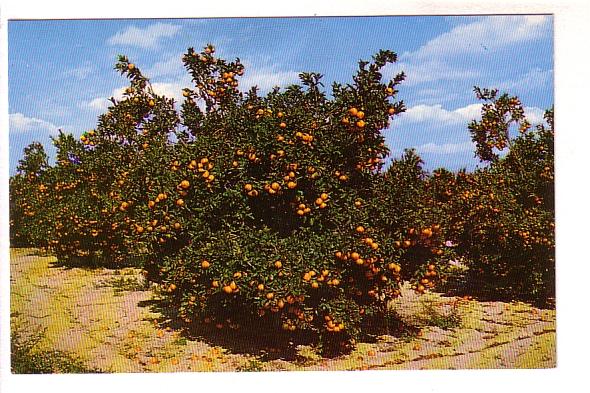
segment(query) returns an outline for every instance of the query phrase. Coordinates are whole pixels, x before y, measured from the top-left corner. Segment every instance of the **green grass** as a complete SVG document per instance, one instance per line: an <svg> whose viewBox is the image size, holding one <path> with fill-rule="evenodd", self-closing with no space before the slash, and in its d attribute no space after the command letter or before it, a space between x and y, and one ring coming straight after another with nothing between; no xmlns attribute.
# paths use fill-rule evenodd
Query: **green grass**
<svg viewBox="0 0 590 393"><path fill-rule="evenodd" d="M60 373L102 373L104 371L87 367L80 359L66 352L54 350L41 350L37 348L39 343L44 339L44 332L37 332L28 337L24 337L20 332L20 328L15 328L11 338L11 371L15 374L37 374Z"/></svg>

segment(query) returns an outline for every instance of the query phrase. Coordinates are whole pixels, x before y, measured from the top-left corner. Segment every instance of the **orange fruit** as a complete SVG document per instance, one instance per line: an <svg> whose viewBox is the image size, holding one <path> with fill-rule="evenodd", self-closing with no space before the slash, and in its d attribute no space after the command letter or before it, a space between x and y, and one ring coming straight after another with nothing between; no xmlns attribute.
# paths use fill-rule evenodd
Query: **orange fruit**
<svg viewBox="0 0 590 393"><path fill-rule="evenodd" d="M363 233L365 232L365 228L362 226L357 226L356 228L356 232L359 233Z"/></svg>
<svg viewBox="0 0 590 393"><path fill-rule="evenodd" d="M185 205L184 204L184 200L179 198L178 200L177 198L176 205L181 206Z"/></svg>
<svg viewBox="0 0 590 393"><path fill-rule="evenodd" d="M224 292L228 294L231 294L233 291L231 287L229 286L224 286L223 289Z"/></svg>
<svg viewBox="0 0 590 393"><path fill-rule="evenodd" d="M275 267L279 269L282 268L282 262L279 260L277 260L274 264Z"/></svg>
<svg viewBox="0 0 590 393"><path fill-rule="evenodd" d="M348 113L353 116L357 116L358 112L358 109L355 107L353 107L348 110Z"/></svg>
<svg viewBox="0 0 590 393"><path fill-rule="evenodd" d="M206 260L203 260L201 264L201 267L204 269L208 269L210 267L210 263Z"/></svg>
<svg viewBox="0 0 590 393"><path fill-rule="evenodd" d="M188 189L190 186L190 185L189 181L185 180L183 180L182 182L181 180L180 187L184 189Z"/></svg>

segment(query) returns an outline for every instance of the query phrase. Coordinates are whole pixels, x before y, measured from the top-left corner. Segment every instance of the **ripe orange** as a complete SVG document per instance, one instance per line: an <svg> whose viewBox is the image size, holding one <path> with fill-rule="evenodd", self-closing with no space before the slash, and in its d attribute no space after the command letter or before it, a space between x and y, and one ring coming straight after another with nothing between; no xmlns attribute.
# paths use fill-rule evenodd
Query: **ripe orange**
<svg viewBox="0 0 590 393"><path fill-rule="evenodd" d="M275 267L279 269L282 268L282 262L279 260L277 260L274 264Z"/></svg>
<svg viewBox="0 0 590 393"><path fill-rule="evenodd" d="M203 269L207 269L211 266L210 265L209 261L205 260L203 260L201 264L201 266Z"/></svg>
<svg viewBox="0 0 590 393"><path fill-rule="evenodd" d="M231 294L233 291L231 287L229 286L224 286L223 289L224 292L228 294Z"/></svg>
<svg viewBox="0 0 590 393"><path fill-rule="evenodd" d="M176 205L179 206L184 206L185 202L184 204L184 200L179 198L178 200L177 198Z"/></svg>
<svg viewBox="0 0 590 393"><path fill-rule="evenodd" d="M354 107L353 107L348 110L348 113L353 116L357 116L358 112L358 109Z"/></svg>
<svg viewBox="0 0 590 393"><path fill-rule="evenodd" d="M183 180L182 182L181 180L180 187L184 189L188 189L190 186L190 184L188 180Z"/></svg>
<svg viewBox="0 0 590 393"><path fill-rule="evenodd" d="M365 228L362 226L357 226L356 228L356 232L359 233L363 233L365 232Z"/></svg>

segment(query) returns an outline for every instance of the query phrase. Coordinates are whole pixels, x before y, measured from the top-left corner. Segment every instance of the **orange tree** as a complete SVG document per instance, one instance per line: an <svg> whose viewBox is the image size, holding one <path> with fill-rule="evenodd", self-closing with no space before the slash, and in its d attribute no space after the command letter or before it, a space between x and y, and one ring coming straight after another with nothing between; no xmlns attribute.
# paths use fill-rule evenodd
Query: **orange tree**
<svg viewBox="0 0 590 393"><path fill-rule="evenodd" d="M477 97L484 100L481 121L473 121L469 126L476 149L477 156L489 165L472 173L460 172L455 175L445 170L436 170L428 183L435 195L435 203L444 208L450 237L457 243L457 252L467 257L469 270L466 278L465 287L474 292L544 303L554 297L554 168L553 161L554 135L552 110L545 112L546 125L540 124L533 129L525 117L522 105L518 98L499 94L494 90L481 90L476 88ZM518 128L519 136L511 137L510 131Z"/></svg>
<svg viewBox="0 0 590 393"><path fill-rule="evenodd" d="M403 111L403 103L391 101L403 74L384 85L379 69L397 58L391 51L380 51L370 64L362 61L351 85L334 84L332 99L322 92L319 73L300 74L302 86L295 85L260 96L254 88L244 95L237 88L243 67L238 60L230 63L214 57L214 48L208 46L200 54L189 48L183 62L193 78L194 88L185 90L181 113L182 127L177 134L178 140L166 164L168 183L157 191L167 196L164 201L146 200L145 225L167 215L175 233L169 238L152 238L155 255L166 254L162 259L153 259L146 266L150 278L158 282L172 310L188 324L198 321L210 323L221 329L237 329L250 323L286 332L305 331L317 333L325 344L347 341L359 336L363 318L384 313L387 301L398 294L400 266L395 263L394 244L374 222L370 214L375 186L383 179L379 169L387 152L381 132L392 116ZM169 253L169 242L179 252Z"/></svg>
<svg viewBox="0 0 590 393"><path fill-rule="evenodd" d="M45 235L42 224L43 214L40 214L40 210L44 205L43 194L47 191L47 187L43 184L43 180L49 167L47 155L41 143L35 142L25 148L23 158L19 162L16 175L10 178L9 188L10 198L9 202L10 216L10 243L16 246L37 246L42 244Z"/></svg>
<svg viewBox="0 0 590 393"><path fill-rule="evenodd" d="M448 223L446 211L441 203L436 203L436 191L429 187L428 174L422 167L423 162L414 150L406 150L402 157L393 161L376 187L375 202L371 204L372 209L371 216L376 218L378 226L384 230L385 236L393 241L395 257L404 268L401 274L401 279L413 281L413 287L418 293L422 293L446 281L446 273L447 261L455 256L453 248L448 247L446 227Z"/></svg>

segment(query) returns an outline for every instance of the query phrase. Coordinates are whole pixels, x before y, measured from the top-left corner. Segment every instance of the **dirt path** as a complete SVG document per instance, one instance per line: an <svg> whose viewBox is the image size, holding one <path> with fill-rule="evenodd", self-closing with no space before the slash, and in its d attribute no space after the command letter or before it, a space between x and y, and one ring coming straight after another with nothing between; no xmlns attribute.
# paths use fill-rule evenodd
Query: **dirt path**
<svg viewBox="0 0 590 393"><path fill-rule="evenodd" d="M242 370L321 370L510 368L540 368L555 367L555 311L537 309L522 303L510 303L466 301L429 294L418 297L412 291L404 291L403 296L391 304L392 308L408 323L438 325L428 320L428 310L434 310L440 315L459 315L461 326L447 329L426 325L418 335L405 337L380 336L375 343L359 343L350 355L332 359L321 358L311 347L299 346L297 361L274 360L264 362L252 355L230 353L227 349L200 341L187 339L171 329L161 328L161 316L147 307L153 293L144 287L139 270L131 268L117 269L89 269L56 267L54 258L37 256L35 250L17 249L11 251L11 301L12 321L23 333L45 330L45 337L39 349L56 349L73 354L91 367L111 372L231 371Z"/></svg>

